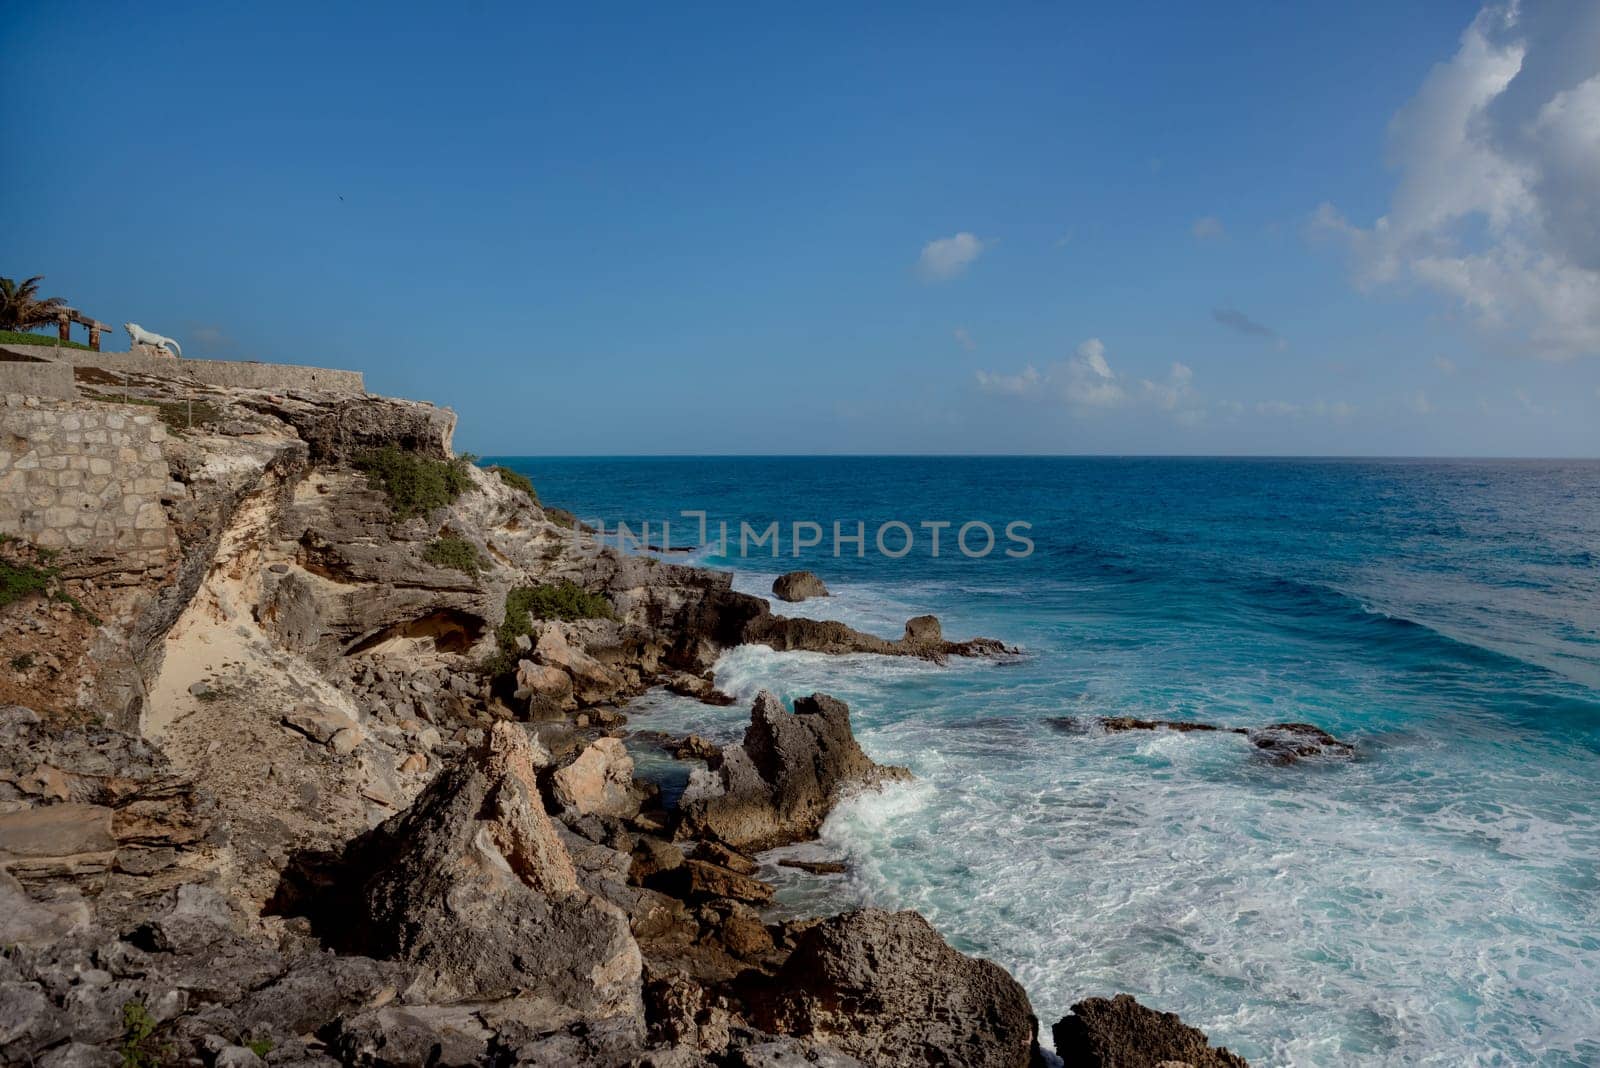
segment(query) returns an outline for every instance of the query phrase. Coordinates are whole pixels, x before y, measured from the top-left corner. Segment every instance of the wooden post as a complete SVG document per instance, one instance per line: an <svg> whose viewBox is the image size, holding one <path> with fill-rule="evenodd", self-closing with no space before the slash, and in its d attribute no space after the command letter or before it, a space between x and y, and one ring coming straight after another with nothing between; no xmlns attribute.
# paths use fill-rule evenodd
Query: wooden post
<svg viewBox="0 0 1600 1068"><path fill-rule="evenodd" d="M101 332L100 325L97 321L91 324L89 331L89 344L92 351L99 352L101 349Z"/></svg>
<svg viewBox="0 0 1600 1068"><path fill-rule="evenodd" d="M71 322L69 317L64 314L58 315L58 328L59 338L61 342L68 342L71 340L70 335L70 328Z"/></svg>

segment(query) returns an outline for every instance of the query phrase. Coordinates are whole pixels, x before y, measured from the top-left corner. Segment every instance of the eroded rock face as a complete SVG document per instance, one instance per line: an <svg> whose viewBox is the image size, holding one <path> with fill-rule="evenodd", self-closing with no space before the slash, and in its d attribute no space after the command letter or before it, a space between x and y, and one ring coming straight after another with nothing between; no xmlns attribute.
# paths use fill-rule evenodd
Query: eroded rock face
<svg viewBox="0 0 1600 1068"><path fill-rule="evenodd" d="M772 593L780 599L789 602L800 602L809 598L830 596L830 592L820 578L811 571L799 570L780 575L772 584Z"/></svg>
<svg viewBox="0 0 1600 1068"><path fill-rule="evenodd" d="M971 1068L1026 1068L1034 1057L1036 1022L1025 992L1000 966L956 952L918 913L865 909L838 915L807 930L774 980L771 992L755 1000L755 1023L769 1031L811 1038L874 1065L962 1065Z"/></svg>
<svg viewBox="0 0 1600 1068"><path fill-rule="evenodd" d="M408 961L417 971L407 994L412 1000L443 1002L523 996L540 1005L552 1027L579 1018L639 1015L641 957L622 911L582 890L573 862L543 808L536 782L536 753L522 727L498 723L483 748L441 774L407 811L393 818L352 848L351 867L370 870L359 897L365 911L360 938L364 952Z"/></svg>
<svg viewBox="0 0 1600 1068"><path fill-rule="evenodd" d="M762 690L753 704L750 724L741 743L723 748L716 770L695 770L681 801L680 837L709 836L740 850L754 851L813 837L843 789L911 778L908 769L875 764L861 749L851 731L847 705L822 693L795 700L795 712L788 712L774 694Z"/></svg>
<svg viewBox="0 0 1600 1068"><path fill-rule="evenodd" d="M1226 1048L1210 1046L1206 1033L1182 1023L1176 1014L1155 1011L1140 1004L1132 995L1122 994L1111 999L1090 998L1073 1005L1071 1012L1051 1029L1056 1049L1066 1068L1158 1068L1165 1063L1176 1062L1196 1068L1249 1068L1246 1061Z"/></svg>

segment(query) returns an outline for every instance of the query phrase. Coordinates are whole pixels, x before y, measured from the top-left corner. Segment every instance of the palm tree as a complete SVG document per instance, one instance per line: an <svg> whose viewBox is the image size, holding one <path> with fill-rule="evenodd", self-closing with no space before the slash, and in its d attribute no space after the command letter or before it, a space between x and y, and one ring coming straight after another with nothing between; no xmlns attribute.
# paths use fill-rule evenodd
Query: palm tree
<svg viewBox="0 0 1600 1068"><path fill-rule="evenodd" d="M38 293L43 276L34 276L19 283L9 278L0 277L0 329L25 331L38 326L46 325L56 322L58 313L67 309L66 301L59 297L39 298Z"/></svg>

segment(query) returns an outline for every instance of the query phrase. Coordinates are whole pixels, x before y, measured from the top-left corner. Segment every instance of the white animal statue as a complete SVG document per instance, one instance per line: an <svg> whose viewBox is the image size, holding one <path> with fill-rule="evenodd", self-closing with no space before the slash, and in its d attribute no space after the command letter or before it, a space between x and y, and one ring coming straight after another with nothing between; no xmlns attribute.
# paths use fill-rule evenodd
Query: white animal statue
<svg viewBox="0 0 1600 1068"><path fill-rule="evenodd" d="M124 323L124 329L128 332L133 346L145 345L160 349L170 345L178 357L182 357L181 347L176 340L146 330L136 323Z"/></svg>

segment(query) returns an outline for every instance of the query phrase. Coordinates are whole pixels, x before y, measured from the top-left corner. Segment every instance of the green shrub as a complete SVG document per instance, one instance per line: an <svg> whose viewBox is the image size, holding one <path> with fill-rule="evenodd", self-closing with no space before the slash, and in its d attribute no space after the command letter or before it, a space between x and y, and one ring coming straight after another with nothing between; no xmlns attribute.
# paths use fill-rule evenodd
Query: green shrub
<svg viewBox="0 0 1600 1068"><path fill-rule="evenodd" d="M35 664L35 657L30 653L25 653L11 658L10 664L14 671L21 673L31 670Z"/></svg>
<svg viewBox="0 0 1600 1068"><path fill-rule="evenodd" d="M160 1068L173 1054L171 1047L158 1044L154 1037L158 1023L141 1001L130 1000L122 1006L123 1038L119 1050L123 1068Z"/></svg>
<svg viewBox="0 0 1600 1068"><path fill-rule="evenodd" d="M259 1057L265 1058L269 1052L273 1049L273 1044L270 1039L265 1038L261 1038L246 1043L247 1047Z"/></svg>
<svg viewBox="0 0 1600 1068"><path fill-rule="evenodd" d="M462 538L452 535L440 535L424 549L423 558L428 562L437 566L455 569L474 576L480 572L486 563L473 545Z"/></svg>
<svg viewBox="0 0 1600 1068"><path fill-rule="evenodd" d="M614 607L603 595L590 593L569 580L557 583L514 588L505 595L505 618L495 633L499 650L484 663L485 673L494 676L510 674L515 669L518 658L516 642L519 637L532 634L534 620L615 619Z"/></svg>
<svg viewBox="0 0 1600 1068"><path fill-rule="evenodd" d="M539 505L540 501L534 486L529 478L503 465L494 465L486 469L497 474L503 483L512 488L524 492L535 505Z"/></svg>
<svg viewBox="0 0 1600 1068"><path fill-rule="evenodd" d="M471 484L466 464L461 460L435 460L390 446L364 452L354 459L354 466L385 491L390 501L393 518L398 521L426 514L457 499Z"/></svg>
<svg viewBox="0 0 1600 1068"><path fill-rule="evenodd" d="M55 578L54 570L0 559L0 608L33 595L43 595L48 593Z"/></svg>
<svg viewBox="0 0 1600 1068"><path fill-rule="evenodd" d="M34 548L33 552L46 567L0 557L0 608L36 595L45 596L51 600L69 605L76 614L98 627L102 622L63 587L59 579L59 569L50 565L59 554L57 550ZM18 540L7 537L1 544Z"/></svg>

